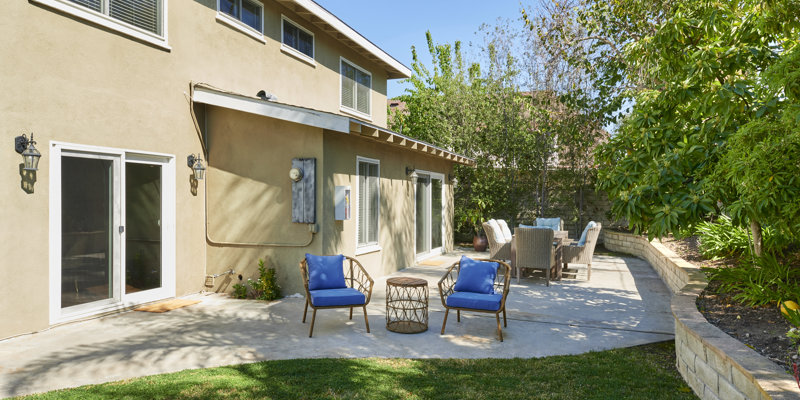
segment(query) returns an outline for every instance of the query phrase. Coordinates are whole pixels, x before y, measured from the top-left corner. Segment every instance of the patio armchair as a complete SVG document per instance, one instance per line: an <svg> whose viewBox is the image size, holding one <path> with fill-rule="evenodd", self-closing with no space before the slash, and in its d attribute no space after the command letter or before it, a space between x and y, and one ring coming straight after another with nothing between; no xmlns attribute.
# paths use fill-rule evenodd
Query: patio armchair
<svg viewBox="0 0 800 400"><path fill-rule="evenodd" d="M300 262L300 269L306 295L306 300L302 322L305 323L308 307L311 306L313 313L308 337L312 337L317 309L350 308L349 318L352 320L354 306L363 308L367 334L370 333L369 324L366 307L370 300L374 282L360 263L353 258L342 255L328 256L319 256L306 254L304 259Z"/></svg>
<svg viewBox="0 0 800 400"><path fill-rule="evenodd" d="M471 259L462 255L462 259L452 265L438 283L439 290L442 303L446 310L442 327L441 334L444 334L448 315L450 310L457 310L457 321L460 322L460 311L469 311L495 314L499 339L502 343L503 337L499 316L502 311L503 317L503 326L507 327L505 304L509 289L511 267L501 260L483 259Z"/></svg>
<svg viewBox="0 0 800 400"><path fill-rule="evenodd" d="M587 264L587 280L591 279L591 267L593 254L601 229L601 224L593 221L590 221L585 228L579 240L568 244L562 247L562 260L564 269L568 269L568 264Z"/></svg>
<svg viewBox="0 0 800 400"><path fill-rule="evenodd" d="M526 268L543 270L545 273L547 287L553 274L558 274L557 268L560 264L560 255L561 241L554 245L555 231L544 227L535 227L531 228L515 228L515 259L513 263L517 277L517 283L519 283L522 269Z"/></svg>
<svg viewBox="0 0 800 400"><path fill-rule="evenodd" d="M489 245L490 259L511 260L511 237L506 238L498 222L493 219L482 224Z"/></svg>

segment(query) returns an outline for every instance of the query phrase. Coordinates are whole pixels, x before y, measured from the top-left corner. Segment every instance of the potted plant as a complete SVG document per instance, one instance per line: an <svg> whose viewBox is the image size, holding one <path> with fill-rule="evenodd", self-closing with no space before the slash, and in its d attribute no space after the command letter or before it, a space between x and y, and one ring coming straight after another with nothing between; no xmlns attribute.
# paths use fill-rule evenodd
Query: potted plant
<svg viewBox="0 0 800 400"><path fill-rule="evenodd" d="M473 241L473 247L475 251L484 252L488 246L488 241L483 233L482 224L486 220L483 216L483 210L482 203L479 203L475 208L466 213L466 221L472 226L474 234Z"/></svg>

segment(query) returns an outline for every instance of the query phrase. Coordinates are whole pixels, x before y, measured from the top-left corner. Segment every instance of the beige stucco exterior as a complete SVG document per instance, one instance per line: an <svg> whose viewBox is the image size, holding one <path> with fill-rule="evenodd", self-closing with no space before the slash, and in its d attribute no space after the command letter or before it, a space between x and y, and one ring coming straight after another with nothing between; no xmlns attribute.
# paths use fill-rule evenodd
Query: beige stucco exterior
<svg viewBox="0 0 800 400"><path fill-rule="evenodd" d="M341 115L339 61L342 56L372 73L371 123L385 128L387 71L379 64L274 0L264 0L264 43L217 20L216 0L168 0L168 51L33 1L1 1L0 11L6 18L0 28L0 119L7 147L0 154L0 205L0 254L4 255L0 265L0 339L49 328L50 288L51 151L52 141L165 154L175 158L175 234L175 296L207 290L229 291L240 275L245 279L256 277L259 257L277 269L285 295L301 291L297 264L305 252L355 254L355 221L333 222L333 186L340 183L354 185L356 155L381 159L381 251L359 256L372 274L381 275L409 265L414 260L413 189L405 174L406 165L443 173L451 172L451 161L341 133L218 107L199 105L199 121L208 145L208 180L193 183L185 156L204 152L190 112L190 82L203 82L228 91L253 96L262 89L277 96L280 102ZM292 157L316 157L318 170L317 205L318 234L313 235L306 224L291 224L291 183L287 177ZM315 34L315 66L281 50L280 39L281 14L297 22ZM33 131L42 155L32 193L22 189L21 157L12 150L12 138ZM452 189L446 185L446 249L452 246ZM230 279L218 278L213 288L205 287L206 276L232 268L237 272ZM263 244L303 244L311 240L308 246L290 247Z"/></svg>

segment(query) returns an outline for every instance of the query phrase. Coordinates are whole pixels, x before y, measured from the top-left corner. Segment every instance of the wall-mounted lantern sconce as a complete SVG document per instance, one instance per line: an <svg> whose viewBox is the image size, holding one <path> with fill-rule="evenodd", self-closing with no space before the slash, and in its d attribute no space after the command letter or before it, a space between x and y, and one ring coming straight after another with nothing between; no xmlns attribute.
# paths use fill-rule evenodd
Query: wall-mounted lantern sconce
<svg viewBox="0 0 800 400"><path fill-rule="evenodd" d="M406 174L410 179L412 183L412 185L416 185L418 177L418 175L416 172L414 167L406 167Z"/></svg>
<svg viewBox="0 0 800 400"><path fill-rule="evenodd" d="M187 157L187 165L192 169L194 174L194 178L199 181L204 179L204 176L206 168L203 164L199 154L197 155L192 154Z"/></svg>
<svg viewBox="0 0 800 400"><path fill-rule="evenodd" d="M448 178L454 188L455 187L458 185L458 180L455 174L448 174Z"/></svg>
<svg viewBox="0 0 800 400"><path fill-rule="evenodd" d="M32 132L29 140L24 134L15 138L15 151L22 155L24 163L23 169L27 171L38 171L38 164L41 154L34 146L35 143Z"/></svg>

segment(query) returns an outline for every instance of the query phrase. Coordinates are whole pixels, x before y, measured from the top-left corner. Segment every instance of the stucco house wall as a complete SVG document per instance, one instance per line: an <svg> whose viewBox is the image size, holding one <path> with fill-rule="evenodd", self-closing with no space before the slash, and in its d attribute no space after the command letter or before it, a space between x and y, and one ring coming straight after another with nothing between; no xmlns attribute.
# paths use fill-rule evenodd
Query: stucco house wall
<svg viewBox="0 0 800 400"><path fill-rule="evenodd" d="M52 7L61 0L0 1L0 12L6 16L0 30L0 119L8 148L0 153L0 205L0 253L4 256L0 266L4 279L0 279L0 339L53 326L49 313L52 299L51 260L61 256L50 251L53 238L51 223L59 211L53 209L53 146L60 143L165 154L173 165L175 224L175 297L206 290L230 290L240 271L245 280L257 271L257 259L266 258L268 266L279 266L279 280L288 294L300 290L296 264L305 252L352 252L353 226L345 221L338 236L332 222L328 183L349 177L355 166L354 151L372 152L383 158L382 201L409 194L410 186L404 176L404 165L431 163L429 169L445 172L453 162L407 151L395 153L385 145L357 141L349 148L347 135L325 133L322 129L211 106L195 105L204 139L199 138L190 110L191 82L202 82L227 91L253 96L261 89L276 96L280 102L341 116L339 62L342 57L369 71L372 77L370 124L386 126L386 81L392 73L372 53L354 50L352 43L316 27L290 0L264 0L264 35L261 41L219 20L215 0L168 0L167 9L168 48L143 41ZM218 245L214 241L302 243L312 237L307 225L287 223L291 215L288 170L293 157L316 157L319 174L317 197L318 229L307 247L283 248L266 246ZM315 62L309 63L281 50L280 35L282 14L315 34ZM382 252L364 256L378 276L413 261L413 256L404 245L396 244L390 231L381 230ZM13 137L34 132L41 158L32 188L21 172L21 157L10 149ZM399 211L389 201L382 205L382 227L402 230L403 238L413 232L413 225L406 226L414 202L404 198ZM202 139L208 143L208 181L193 182L185 160L188 154L203 154ZM205 287L206 276L233 268L238 274L216 280L213 288Z"/></svg>

